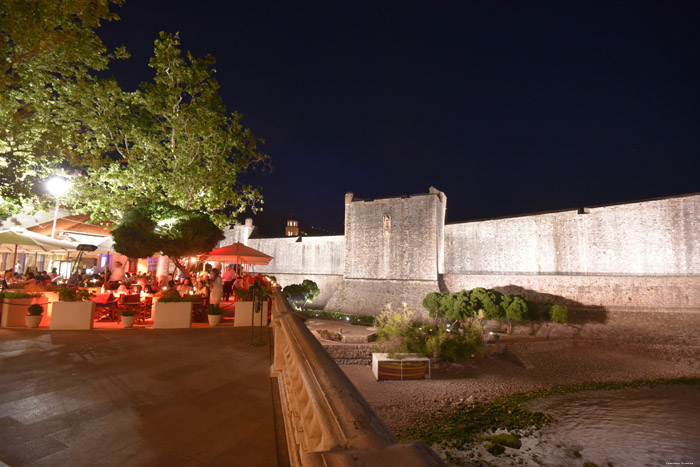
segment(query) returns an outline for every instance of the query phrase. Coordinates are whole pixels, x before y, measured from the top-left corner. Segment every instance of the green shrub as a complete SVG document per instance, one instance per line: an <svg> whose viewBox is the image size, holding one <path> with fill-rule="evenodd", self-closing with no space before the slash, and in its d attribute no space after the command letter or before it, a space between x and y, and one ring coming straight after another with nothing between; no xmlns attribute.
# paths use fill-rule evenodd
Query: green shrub
<svg viewBox="0 0 700 467"><path fill-rule="evenodd" d="M436 326L430 326L414 321L414 312L407 310L405 305L401 311L393 311L390 306L377 319L377 329L376 333L378 344L374 349L387 353L392 357L398 353L415 353L425 357L456 362L463 360L473 354L482 354L481 335L483 331L480 323L463 323L455 322L451 324L443 322Z"/></svg>
<svg viewBox="0 0 700 467"><path fill-rule="evenodd" d="M195 295L191 295L187 294L182 296L178 294L167 294L169 295L164 295L159 298L158 302L164 303L175 302L192 302L200 298Z"/></svg>
<svg viewBox="0 0 700 467"><path fill-rule="evenodd" d="M438 314L441 312L439 310L440 306L441 298L443 294L436 292L432 292L427 294L422 303L422 306L428 311L430 318L439 318Z"/></svg>
<svg viewBox="0 0 700 467"><path fill-rule="evenodd" d="M119 311L122 317L123 316L134 316L138 314L138 309L134 308L123 308Z"/></svg>
<svg viewBox="0 0 700 467"><path fill-rule="evenodd" d="M37 316L42 314L44 310L42 306L38 304L33 304L28 307L28 314L33 316Z"/></svg>
<svg viewBox="0 0 700 467"><path fill-rule="evenodd" d="M478 323L474 323L470 326L457 330L447 331L447 325L443 323L436 328L429 328L424 331L425 339L425 356L436 359L440 359L453 362L458 362L463 360L474 354L482 355L483 351L481 342L482 326Z"/></svg>
<svg viewBox="0 0 700 467"><path fill-rule="evenodd" d="M89 301L90 297L94 297L93 293L86 290L69 288L67 287L58 287L57 291L60 301L72 302L77 301Z"/></svg>
<svg viewBox="0 0 700 467"><path fill-rule="evenodd" d="M568 323L568 307L561 305L548 305L548 311L549 319L556 323Z"/></svg>
<svg viewBox="0 0 700 467"><path fill-rule="evenodd" d="M320 294L320 291L317 284L311 280L306 279L300 284L292 284L287 286L282 289L282 293L288 296L288 299L291 305L297 309L304 309L308 303L309 303Z"/></svg>
<svg viewBox="0 0 700 467"><path fill-rule="evenodd" d="M510 320L521 321L536 321L539 317L539 313L536 304L522 295L518 294L513 295L507 295L503 296L502 305L505 311L505 317Z"/></svg>
<svg viewBox="0 0 700 467"><path fill-rule="evenodd" d="M500 305L503 299L503 294L492 289L477 288L470 290L470 307L471 315L474 317L479 310L483 310L486 319L499 319L505 316L504 310Z"/></svg>
<svg viewBox="0 0 700 467"><path fill-rule="evenodd" d="M419 331L419 325L413 320L414 312L407 309L405 303L402 310L397 311L393 310L389 304L385 310L376 318L377 326L377 330L376 335L378 344L375 349L386 353L391 357L398 353L415 353L424 354L424 340L420 338Z"/></svg>
<svg viewBox="0 0 700 467"><path fill-rule="evenodd" d="M14 292L10 292L4 291L6 292L0 292L0 300L5 299L12 299L33 298L38 298L44 296L40 293L36 293Z"/></svg>
<svg viewBox="0 0 700 467"><path fill-rule="evenodd" d="M222 315L224 311L222 308L216 305L210 305L207 310L207 314L210 315Z"/></svg>

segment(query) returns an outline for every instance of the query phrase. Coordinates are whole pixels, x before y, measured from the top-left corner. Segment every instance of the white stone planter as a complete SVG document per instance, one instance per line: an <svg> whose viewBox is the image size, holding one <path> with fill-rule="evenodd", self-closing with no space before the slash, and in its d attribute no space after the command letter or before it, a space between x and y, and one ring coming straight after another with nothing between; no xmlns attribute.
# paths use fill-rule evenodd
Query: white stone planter
<svg viewBox="0 0 700 467"><path fill-rule="evenodd" d="M122 315L121 318L122 323L125 329L126 328L132 328L137 317L136 315L126 316Z"/></svg>
<svg viewBox="0 0 700 467"><path fill-rule="evenodd" d="M1 301L2 316L0 323L1 327L24 327L26 324L25 317L27 314L28 307L33 304L40 304L46 311L47 305L47 301L45 297L36 297L34 298L6 298Z"/></svg>
<svg viewBox="0 0 700 467"><path fill-rule="evenodd" d="M50 304L50 308L51 318L49 326L51 330L88 330L93 328L93 319L95 304L91 301L81 301L71 302L57 301Z"/></svg>
<svg viewBox="0 0 700 467"><path fill-rule="evenodd" d="M27 328L37 328L40 324L43 317L43 315L26 315L25 318Z"/></svg>
<svg viewBox="0 0 700 467"><path fill-rule="evenodd" d="M261 318L260 313L253 313L253 301L240 301L235 303L235 318L234 325L235 327L244 326L261 326L260 322ZM268 326L267 311L268 307L267 302L263 302L263 309L261 313L263 314L262 321L262 326Z"/></svg>
<svg viewBox="0 0 700 467"><path fill-rule="evenodd" d="M430 359L412 354L398 354L394 356L397 358L389 358L387 353L372 353L372 370L374 375L377 380L407 380L424 379L427 372L429 380L431 371L430 364Z"/></svg>
<svg viewBox="0 0 700 467"><path fill-rule="evenodd" d="M159 302L154 303L153 318L153 328L187 328L191 327L192 311L192 302Z"/></svg>
<svg viewBox="0 0 700 467"><path fill-rule="evenodd" d="M222 316L223 315L213 315L209 314L208 317L208 319L210 326L216 326L221 322Z"/></svg>

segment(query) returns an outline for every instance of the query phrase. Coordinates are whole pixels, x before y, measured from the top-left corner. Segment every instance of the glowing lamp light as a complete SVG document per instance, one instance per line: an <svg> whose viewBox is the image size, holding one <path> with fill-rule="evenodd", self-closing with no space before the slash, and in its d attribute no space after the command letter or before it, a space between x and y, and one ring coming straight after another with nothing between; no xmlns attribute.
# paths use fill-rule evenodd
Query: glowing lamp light
<svg viewBox="0 0 700 467"><path fill-rule="evenodd" d="M70 189L72 185L71 181L68 179L56 176L54 176L46 181L46 187L50 194L57 198L62 196L66 194Z"/></svg>

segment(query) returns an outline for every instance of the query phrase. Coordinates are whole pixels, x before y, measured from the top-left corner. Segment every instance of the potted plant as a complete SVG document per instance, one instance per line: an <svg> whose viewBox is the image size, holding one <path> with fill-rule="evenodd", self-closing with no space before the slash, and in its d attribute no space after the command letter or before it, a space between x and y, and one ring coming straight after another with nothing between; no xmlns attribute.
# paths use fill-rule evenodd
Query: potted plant
<svg viewBox="0 0 700 467"><path fill-rule="evenodd" d="M216 305L212 305L208 307L207 313L208 319L210 326L217 326L221 321L223 313L223 309Z"/></svg>
<svg viewBox="0 0 700 467"><path fill-rule="evenodd" d="M0 309L2 313L0 324L3 327L20 327L25 326L26 322L25 318L27 311L27 307L33 304L39 304L43 305L47 303L47 299L40 293L12 292L2 292L0 295Z"/></svg>
<svg viewBox="0 0 700 467"><path fill-rule="evenodd" d="M153 328L187 328L191 327L192 315L192 303L195 299L195 295L187 295L183 296L175 295L167 295L159 298L159 300L155 303L153 311Z"/></svg>
<svg viewBox="0 0 700 467"><path fill-rule="evenodd" d="M86 290L82 290L65 287L61 287L57 289L59 300L51 304L51 312L50 329L55 330L77 330L92 329L95 304L89 299L95 295Z"/></svg>
<svg viewBox="0 0 700 467"><path fill-rule="evenodd" d="M42 316L44 309L42 306L36 303L29 306L27 310L27 315L25 316L26 324L27 328L37 328L42 320Z"/></svg>
<svg viewBox="0 0 700 467"><path fill-rule="evenodd" d="M137 317L138 310L131 308L125 308L120 311L121 319L124 328L132 328Z"/></svg>
<svg viewBox="0 0 700 467"><path fill-rule="evenodd" d="M256 292L255 285L248 289L240 288L236 288L236 293L237 301L235 305L235 315L234 326L248 326L259 325L268 326L268 320L269 304L267 301L271 293L271 289L269 285L266 281L262 279L258 281L258 288L257 293L259 293L263 303L262 308L258 313L262 312L263 316L255 313L254 306L254 295Z"/></svg>

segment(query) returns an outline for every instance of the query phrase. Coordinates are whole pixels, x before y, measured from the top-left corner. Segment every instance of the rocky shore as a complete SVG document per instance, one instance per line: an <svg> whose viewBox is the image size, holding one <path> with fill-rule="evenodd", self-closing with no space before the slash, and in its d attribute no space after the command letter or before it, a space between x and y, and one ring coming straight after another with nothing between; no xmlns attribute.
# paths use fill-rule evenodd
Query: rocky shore
<svg viewBox="0 0 700 467"><path fill-rule="evenodd" d="M432 365L432 379L415 381L376 381L369 365L340 365L345 373L392 430L400 430L426 415L441 411L456 405L468 405L487 401L500 396L526 391L587 382L615 382L662 378L700 377L700 348L677 345L650 345L578 340L553 340L521 339L492 346L485 357L473 357L461 363L441 363Z"/></svg>

